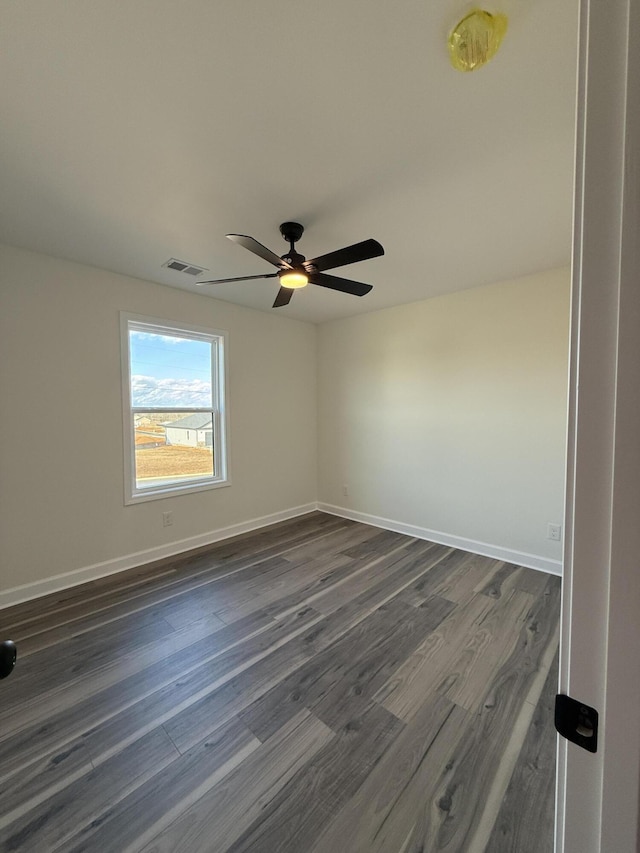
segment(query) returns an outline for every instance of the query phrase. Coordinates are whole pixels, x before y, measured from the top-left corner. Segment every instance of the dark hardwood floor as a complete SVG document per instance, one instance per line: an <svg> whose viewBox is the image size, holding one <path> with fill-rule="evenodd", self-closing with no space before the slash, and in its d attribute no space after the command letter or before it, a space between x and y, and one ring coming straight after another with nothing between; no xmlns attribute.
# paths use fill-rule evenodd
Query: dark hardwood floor
<svg viewBox="0 0 640 853"><path fill-rule="evenodd" d="M560 582L556 577L320 513L311 514L192 553L0 611L0 637L15 639L20 657L12 677L0 683L0 851L52 851L295 853L552 853L555 752L552 706L557 682Z"/></svg>

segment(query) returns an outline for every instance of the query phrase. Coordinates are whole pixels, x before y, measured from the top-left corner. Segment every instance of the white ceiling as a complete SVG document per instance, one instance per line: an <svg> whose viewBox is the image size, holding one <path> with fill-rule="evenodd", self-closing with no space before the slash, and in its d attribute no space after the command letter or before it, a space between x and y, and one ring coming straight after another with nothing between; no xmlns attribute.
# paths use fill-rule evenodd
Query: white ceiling
<svg viewBox="0 0 640 853"><path fill-rule="evenodd" d="M446 46L448 31L472 5L449 0L119 0L0 0L0 123L0 241L269 311L278 286L269 280L197 289L192 278L160 268L172 256L210 269L210 278L271 272L273 268L223 237L228 232L249 234L281 255L287 250L277 228L283 220L298 220L307 229L298 249L309 258L373 236L385 246L386 256L333 272L375 285L372 293L361 299L311 286L296 293L281 315L319 322L510 278L570 262L577 13L577 0L507 0L484 7L509 14L509 30L499 54L487 67L466 75L450 68Z"/></svg>

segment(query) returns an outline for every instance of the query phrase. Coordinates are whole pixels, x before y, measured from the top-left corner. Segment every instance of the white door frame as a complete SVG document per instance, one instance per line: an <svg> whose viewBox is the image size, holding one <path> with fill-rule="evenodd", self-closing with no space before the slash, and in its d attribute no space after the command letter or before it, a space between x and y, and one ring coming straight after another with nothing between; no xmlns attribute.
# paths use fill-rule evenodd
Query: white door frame
<svg viewBox="0 0 640 853"><path fill-rule="evenodd" d="M560 691L597 708L600 713L599 749L595 756L560 739L558 770L556 838L557 853L637 853L639 848L640 774L640 47L631 41L640 35L640 0L581 0L580 47L577 123L569 425L560 683Z"/></svg>

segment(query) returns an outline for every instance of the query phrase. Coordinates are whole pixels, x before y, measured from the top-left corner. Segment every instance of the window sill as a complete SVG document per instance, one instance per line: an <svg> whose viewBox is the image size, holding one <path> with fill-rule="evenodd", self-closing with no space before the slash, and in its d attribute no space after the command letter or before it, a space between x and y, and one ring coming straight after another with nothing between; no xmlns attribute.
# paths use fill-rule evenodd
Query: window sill
<svg viewBox="0 0 640 853"><path fill-rule="evenodd" d="M157 500L181 495L190 494L226 487L231 485L231 479L227 479L211 480L201 481L197 483L183 483L171 485L167 485L163 487L137 491L132 494L125 497L125 505L131 505L153 500Z"/></svg>

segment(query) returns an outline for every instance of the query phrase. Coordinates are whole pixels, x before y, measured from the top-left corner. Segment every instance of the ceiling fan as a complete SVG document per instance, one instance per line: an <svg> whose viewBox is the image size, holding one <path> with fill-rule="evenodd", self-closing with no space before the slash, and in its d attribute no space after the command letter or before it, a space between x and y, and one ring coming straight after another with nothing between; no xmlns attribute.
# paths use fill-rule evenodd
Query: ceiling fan
<svg viewBox="0 0 640 853"><path fill-rule="evenodd" d="M279 278L280 288L273 304L274 308L285 306L290 302L294 289L302 288L310 283L357 296L364 296L373 289L371 285L327 274L323 271L384 255L384 249L378 241L369 239L309 260L295 251L295 243L299 241L304 231L302 224L292 222L286 222L280 225L280 233L290 245L289 251L281 258L250 236L235 234L225 235L230 239L278 268L277 272L264 274L197 282L198 285L206 285L258 279Z"/></svg>

